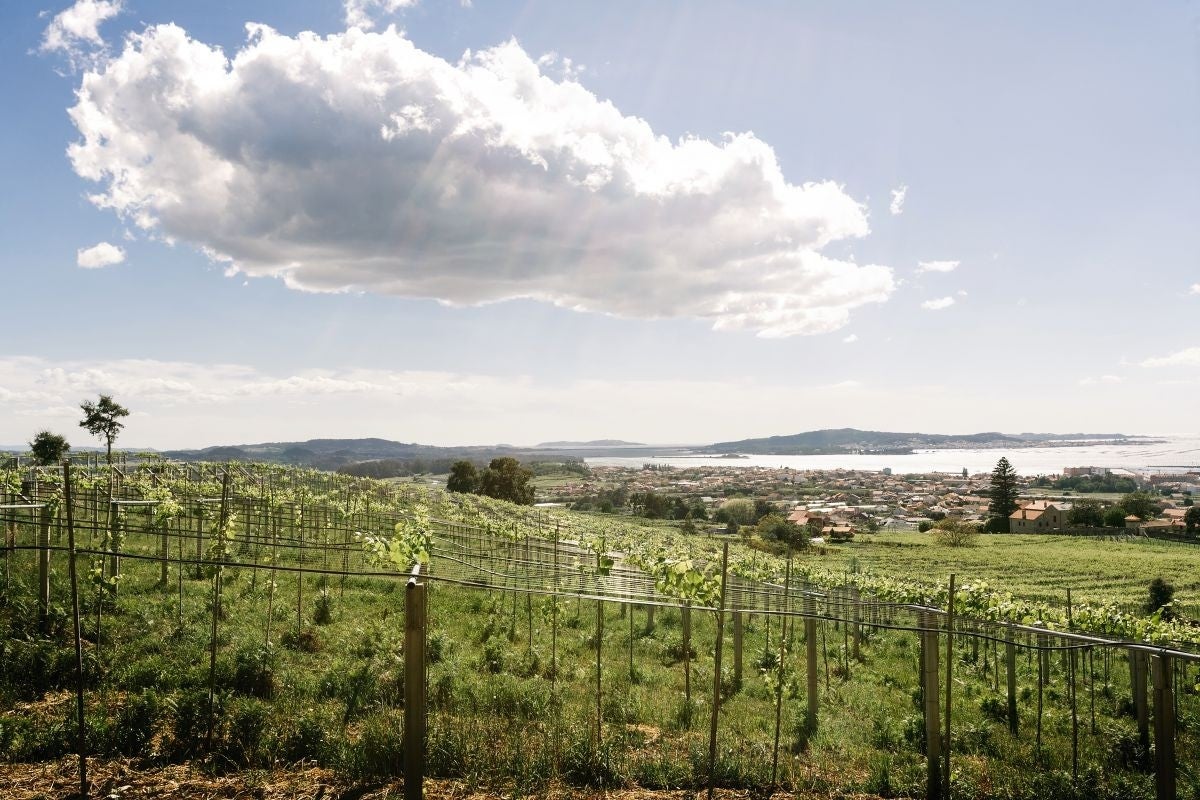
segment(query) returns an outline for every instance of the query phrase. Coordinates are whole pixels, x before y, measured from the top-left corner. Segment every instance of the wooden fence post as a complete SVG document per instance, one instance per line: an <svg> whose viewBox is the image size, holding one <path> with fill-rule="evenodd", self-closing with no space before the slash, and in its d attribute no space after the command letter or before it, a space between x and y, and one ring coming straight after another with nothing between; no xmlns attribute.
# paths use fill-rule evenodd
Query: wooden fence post
<svg viewBox="0 0 1200 800"><path fill-rule="evenodd" d="M732 616L734 659L734 685L736 690L741 691L743 677L743 640L744 636L743 623L743 611L733 611Z"/></svg>
<svg viewBox="0 0 1200 800"><path fill-rule="evenodd" d="M861 660L862 616L861 595L857 587L851 587L849 590L851 599L853 604L853 618L852 645L853 649L852 654L853 659L857 662Z"/></svg>
<svg viewBox="0 0 1200 800"><path fill-rule="evenodd" d="M717 612L714 657L714 671L713 702L710 719L708 798L712 799L715 787L719 712L721 703L722 661L725 610L728 570L728 560L729 544L727 540L723 546L721 566L721 582L719 606Z"/></svg>
<svg viewBox="0 0 1200 800"><path fill-rule="evenodd" d="M67 522L69 558L68 563L71 590L76 670L76 705L77 747L79 768L80 796L83 800L88 800L88 790L86 746L86 725L84 695L84 677L76 553L76 548L70 462L66 461L63 466L64 474L64 499Z"/></svg>
<svg viewBox="0 0 1200 800"><path fill-rule="evenodd" d="M44 504L40 510L40 517L38 541L39 593L39 610L41 620L44 626L49 616L50 594L50 578L49 574L50 558L50 532L51 516L49 506Z"/></svg>
<svg viewBox="0 0 1200 800"><path fill-rule="evenodd" d="M804 625L806 644L806 727L810 735L816 731L818 710L818 686L817 657L816 602L810 592L806 597L805 602L807 615L804 620Z"/></svg>
<svg viewBox="0 0 1200 800"><path fill-rule="evenodd" d="M403 751L404 765L404 800L421 800L423 796L423 778L425 762L426 716L426 673L425 660L426 638L426 585L418 580L419 565L407 583L405 595L405 635L404 648L405 670Z"/></svg>
<svg viewBox="0 0 1200 800"><path fill-rule="evenodd" d="M1016 648L1013 639L1012 622L1006 624L1007 629L1005 657L1007 676L1007 689L1008 719L1010 734L1014 737L1019 736L1019 728L1016 686Z"/></svg>
<svg viewBox="0 0 1200 800"><path fill-rule="evenodd" d="M942 744L942 748L944 752L944 769L943 786L948 796L951 778L951 761L952 739L951 733L954 643L954 603L956 583L956 576L951 574L949 580L949 591L947 607L946 627L947 639L946 643L945 688L945 734ZM977 638L972 639L977 642Z"/></svg>
<svg viewBox="0 0 1200 800"><path fill-rule="evenodd" d="M939 666L938 631L934 628L935 620L929 613L922 613L921 617L922 637L924 641L923 652L922 679L925 721L927 767L927 800L939 800L942 796L941 765L941 734L939 720Z"/></svg>
<svg viewBox="0 0 1200 800"><path fill-rule="evenodd" d="M1156 787L1156 800L1174 800L1176 796L1175 717L1172 659L1164 653L1153 657L1154 717L1154 736Z"/></svg>
<svg viewBox="0 0 1200 800"><path fill-rule="evenodd" d="M1147 698L1147 655L1140 651L1130 651L1129 655L1132 672L1132 687L1134 706L1140 742L1143 748L1148 752L1150 743L1149 730L1149 712Z"/></svg>

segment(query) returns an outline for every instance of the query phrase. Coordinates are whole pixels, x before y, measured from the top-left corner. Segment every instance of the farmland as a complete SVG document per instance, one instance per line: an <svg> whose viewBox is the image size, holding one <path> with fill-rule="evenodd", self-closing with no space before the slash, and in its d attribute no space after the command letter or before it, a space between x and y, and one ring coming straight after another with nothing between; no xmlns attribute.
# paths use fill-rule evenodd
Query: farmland
<svg viewBox="0 0 1200 800"><path fill-rule="evenodd" d="M189 762L225 774L312 763L352 782L371 784L400 774L404 723L405 583L410 563L420 563L428 581L426 774L514 794L540 794L549 787L768 788L821 796L849 792L922 797L926 791L929 705L920 680L921 639L932 634L946 671L944 622L912 612L911 602L946 603L943 572L960 575L952 666L951 784L957 797L1153 796L1153 760L1130 709L1130 673L1121 647L1039 652L1069 642L1052 632L1068 622L1052 591L1038 593L1037 547L1048 543L1047 568L1070 557L1094 559L1095 586L1081 586L1072 627L1187 645L1187 630L1158 620L1104 620L1103 596L1133 602L1140 585L1103 566L1106 543L984 541L978 548L945 552L902 534L788 559L730 544L727 570L719 568L724 543L659 524L631 525L606 517L534 510L477 498L288 469L152 466L116 475L98 469L74 478L69 499L54 474L6 476L4 504L11 547L5 553L0 757L13 763L50 761L75 752L73 623L64 536L78 535L86 749L95 758L134 758L146 766ZM1195 665L1173 660L1179 762L1195 764L1200 710ZM1011 734L1003 638L1006 625L1035 619L1050 635L1013 635L1017 736ZM39 530L53 547L44 621L38 601ZM1164 570L1173 563L1170 547L1157 545ZM740 636L735 640L730 610L739 609ZM718 623L725 652L718 680ZM1179 777L1181 791L1195 791L1185 770ZM714 689L722 701L714 727Z"/></svg>

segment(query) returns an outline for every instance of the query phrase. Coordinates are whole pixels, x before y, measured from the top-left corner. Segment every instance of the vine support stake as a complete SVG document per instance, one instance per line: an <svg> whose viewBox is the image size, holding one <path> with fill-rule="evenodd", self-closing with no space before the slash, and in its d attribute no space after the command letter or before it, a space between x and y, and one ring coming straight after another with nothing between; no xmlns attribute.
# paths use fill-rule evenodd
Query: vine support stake
<svg viewBox="0 0 1200 800"><path fill-rule="evenodd" d="M66 460L63 465L64 479L64 499L66 510L69 554L69 578L71 590L76 669L77 749L79 766L80 798L87 800L88 792L86 746L86 729L84 695L84 680L80 615L76 558L76 549L70 462Z"/></svg>
<svg viewBox="0 0 1200 800"><path fill-rule="evenodd" d="M1156 787L1156 800L1173 800L1176 796L1175 717L1173 682L1172 658L1163 652L1153 658L1154 714L1154 736Z"/></svg>
<svg viewBox="0 0 1200 800"><path fill-rule="evenodd" d="M714 672L713 703L710 718L710 724L708 792L707 797L711 800L715 788L716 772L717 740L719 713L721 702L722 655L728 567L729 541L724 541L721 565L721 583L719 603L716 620L716 633L714 655Z"/></svg>
<svg viewBox="0 0 1200 800"><path fill-rule="evenodd" d="M40 517L38 547L39 589L39 614L43 629L47 625L49 613L50 597L50 536L51 514L49 504L44 504L40 510Z"/></svg>
<svg viewBox="0 0 1200 800"><path fill-rule="evenodd" d="M952 692L953 682L952 678L953 660L954 624L954 605L956 576L951 574L949 580L949 592L947 605L946 630L945 705L945 732L943 745L944 755L944 768L943 785L946 796L948 797L951 783L951 740Z"/></svg>
<svg viewBox="0 0 1200 800"><path fill-rule="evenodd" d="M743 642L744 636L743 611L732 611L732 617L734 660L734 683L736 690L741 690L743 679Z"/></svg>
<svg viewBox="0 0 1200 800"><path fill-rule="evenodd" d="M1016 647L1013 639L1012 622L1006 623L1007 634L1005 645L1006 682L1007 694L1008 720L1010 734L1014 737L1019 736L1019 725L1017 705L1016 678Z"/></svg>
<svg viewBox="0 0 1200 800"><path fill-rule="evenodd" d="M403 748L404 768L404 800L420 800L423 796L423 777L425 762L426 716L426 667L425 660L426 638L426 585L418 579L421 567L418 563L413 568L405 593L405 638L404 647L405 669Z"/></svg>
<svg viewBox="0 0 1200 800"><path fill-rule="evenodd" d="M939 668L938 632L934 626L936 623L929 612L922 612L920 618L923 643L922 652L923 656L922 677L925 723L927 768L927 800L942 800L941 766L941 750L938 700Z"/></svg>
<svg viewBox="0 0 1200 800"><path fill-rule="evenodd" d="M208 725L206 739L206 749L211 752L215 723L216 658L218 639L218 619L220 612L221 574L221 563L224 559L223 554L217 553L219 559L214 568L212 597L208 707ZM216 537L224 537L224 529L227 522L229 485L229 472L227 468L224 474L220 510L216 532Z"/></svg>

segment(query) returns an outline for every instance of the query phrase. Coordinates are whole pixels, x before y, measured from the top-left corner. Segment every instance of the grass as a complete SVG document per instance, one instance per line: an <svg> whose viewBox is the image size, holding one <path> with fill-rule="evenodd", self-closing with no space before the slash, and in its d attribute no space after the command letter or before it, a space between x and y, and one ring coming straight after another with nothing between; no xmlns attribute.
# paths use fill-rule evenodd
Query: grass
<svg viewBox="0 0 1200 800"><path fill-rule="evenodd" d="M400 579L305 576L242 565L225 568L218 638L216 724L212 746L207 746L211 579L184 574L181 606L176 563L165 586L158 584L158 563L126 558L117 599L106 603L97 628L97 589L83 582L89 745L99 755L132 754L148 765L192 761L218 771L246 771L310 761L363 783L398 774L402 758L404 594ZM684 661L680 612L661 607L650 627L645 609L605 602L601 644L600 741L596 740L595 602L567 597L553 604L545 598L434 582L429 596L429 773L520 795L538 795L548 786L688 788L705 785L714 671L715 615L693 613L693 660ZM954 650L955 797L1150 797L1154 791L1128 710L1128 670L1122 658L1079 662L1080 781L1070 778L1071 719L1064 661L1055 654L1044 698L1042 749L1033 740L1037 662L1022 651L1017 661L1022 736L1012 740L1002 717L1004 682L990 648L960 640ZM886 796L922 796L924 789L916 636L901 629L870 631L859 662L849 656L846 629L825 620L817 625L820 716L815 730L804 729L805 665L801 624L786 659L778 759L780 784L792 790L831 795L865 792ZM1079 591L1121 591L1132 600L1145 584L1119 569L1148 553L1156 566L1183 568L1193 550L1160 543L1115 543L1052 537L983 536L977 548L941 548L921 534L882 534L813 556L931 579L954 570L965 578L989 578L1019 591L1049 591L1064 576L1092 575ZM55 554L51 629L39 630L33 596L34 552L14 552L0 607L0 759L45 762L71 750L73 668L64 560ZM755 663L779 648L780 622L758 614L746 623L743 685L733 692L731 625L725 625L724 704L719 721L717 777L722 785L758 789L770 783L775 721L774 691ZM1194 765L1199 754L1200 706L1194 667L1179 689L1179 762ZM131 533L125 543L130 552L156 553L157 537ZM684 669L690 670L692 698L684 698ZM1096 730L1089 714L1095 694Z"/></svg>
<svg viewBox="0 0 1200 800"><path fill-rule="evenodd" d="M945 583L953 572L961 583L982 579L1022 597L1065 602L1065 590L1070 586L1074 600L1115 599L1132 607L1140 607L1146 600L1148 585L1153 578L1162 577L1176 587L1176 603L1183 609L1200 609L1200 547L1140 538L1118 541L1087 537L1009 534L981 534L977 546L952 548L940 545L928 534L900 532L858 536L852 543L828 546L824 558L850 567L852 561L872 572Z"/></svg>

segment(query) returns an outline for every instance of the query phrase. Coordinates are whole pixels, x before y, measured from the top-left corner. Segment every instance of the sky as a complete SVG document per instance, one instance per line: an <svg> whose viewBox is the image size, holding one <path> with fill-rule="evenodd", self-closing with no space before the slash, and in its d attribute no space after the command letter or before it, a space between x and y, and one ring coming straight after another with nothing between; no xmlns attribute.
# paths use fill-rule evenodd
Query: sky
<svg viewBox="0 0 1200 800"><path fill-rule="evenodd" d="M0 168L0 261L5 317L0 347L0 444L20 444L45 428L92 445L78 425L80 401L108 392L132 411L118 445L161 448L365 435L446 446L614 438L653 443L700 443L836 427L952 433L986 431L1196 433L1200 360L1200 3L1126 3L466 2L457 0L81 1L0 5Z"/></svg>

